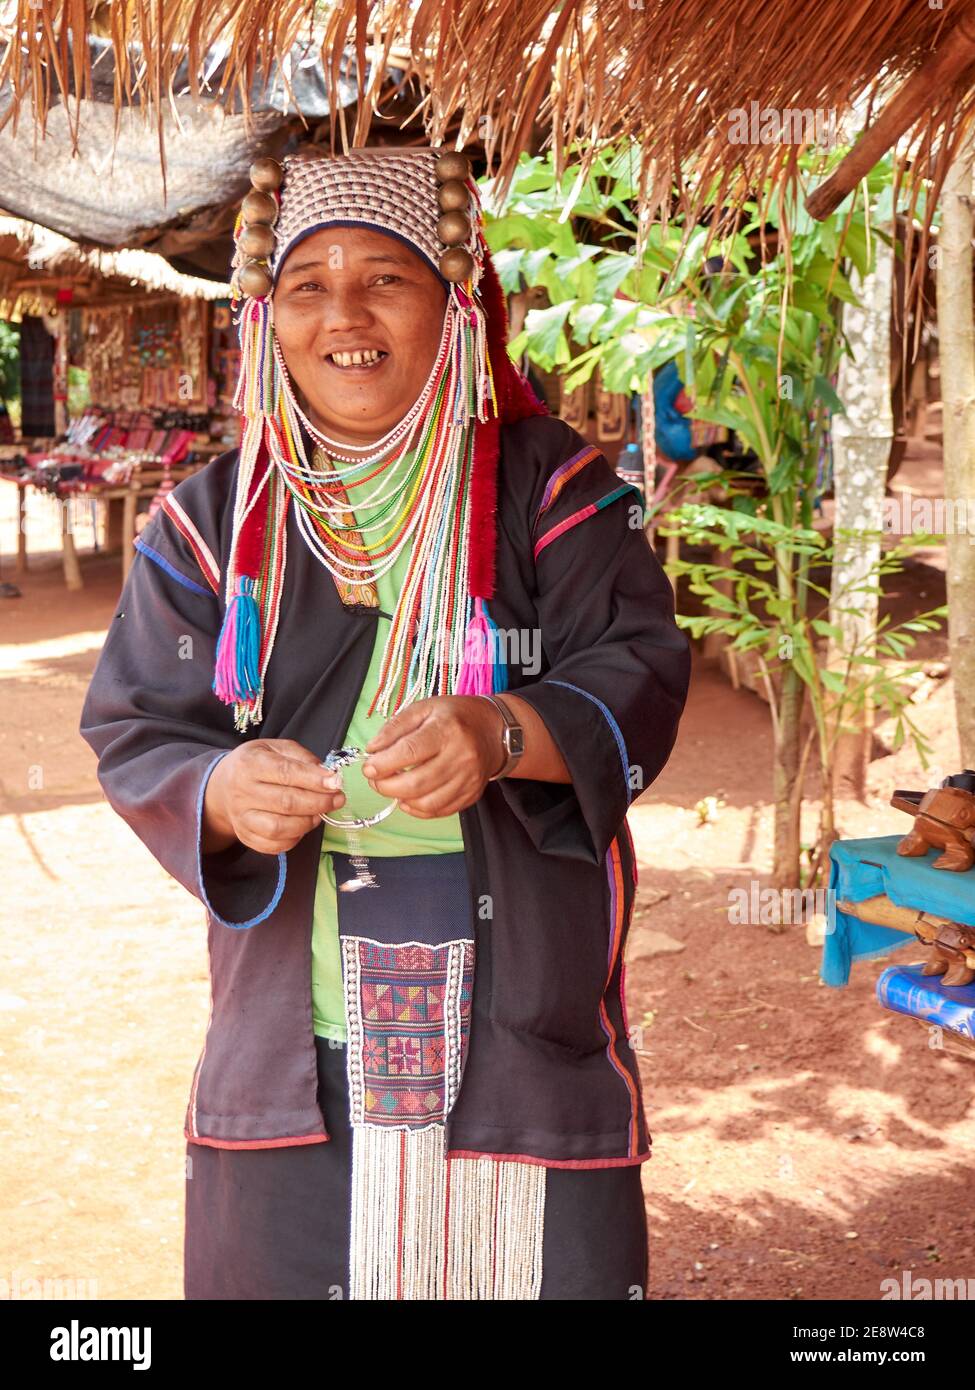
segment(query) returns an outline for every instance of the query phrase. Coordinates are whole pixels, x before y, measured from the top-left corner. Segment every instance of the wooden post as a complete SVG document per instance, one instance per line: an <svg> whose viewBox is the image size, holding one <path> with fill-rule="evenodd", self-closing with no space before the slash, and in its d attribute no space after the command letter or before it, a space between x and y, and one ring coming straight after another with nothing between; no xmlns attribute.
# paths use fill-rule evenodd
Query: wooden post
<svg viewBox="0 0 975 1390"><path fill-rule="evenodd" d="M937 300L943 415L944 492L945 511L956 518L963 509L966 517L963 529L949 528L946 539L949 654L963 767L975 764L975 578L975 548L969 522L975 502L975 328L972 291L973 163L975 156L975 126L948 171L942 191L937 266Z"/></svg>
<svg viewBox="0 0 975 1390"><path fill-rule="evenodd" d="M58 498L62 513L62 559L66 585L69 590L79 590L84 587L81 574L71 526L70 505L70 497Z"/></svg>
<svg viewBox="0 0 975 1390"><path fill-rule="evenodd" d="M26 486L17 482L17 543L15 569L15 574L22 575L27 572L26 504Z"/></svg>
<svg viewBox="0 0 975 1390"><path fill-rule="evenodd" d="M121 530L122 565L122 579L124 583L128 576L134 556L135 523L137 513L138 485L132 487L126 492L123 503L123 514Z"/></svg>
<svg viewBox="0 0 975 1390"><path fill-rule="evenodd" d="M55 339L54 387L55 433L60 436L66 433L68 425L67 391L68 387L68 331L66 314L62 311L59 321L59 327Z"/></svg>
<svg viewBox="0 0 975 1390"><path fill-rule="evenodd" d="M843 329L854 356L842 358L837 391L846 409L832 420L835 508L830 622L844 633L844 642L830 644L828 666L837 671L846 667L849 652L855 650L870 658L874 655L878 606L876 596L850 590L864 584L880 559L887 472L893 436L890 359L890 320L893 285L893 250L881 237L875 237L876 268L861 282L854 272L854 285L861 305L843 304ZM832 776L824 794L847 792L864 801L872 737L873 709L864 708L856 731L839 735L833 748Z"/></svg>

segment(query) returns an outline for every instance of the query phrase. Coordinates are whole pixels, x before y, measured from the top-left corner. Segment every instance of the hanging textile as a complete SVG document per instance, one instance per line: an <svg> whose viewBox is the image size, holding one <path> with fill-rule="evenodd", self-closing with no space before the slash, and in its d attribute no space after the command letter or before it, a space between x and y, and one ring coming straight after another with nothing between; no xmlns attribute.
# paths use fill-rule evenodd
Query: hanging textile
<svg viewBox="0 0 975 1390"><path fill-rule="evenodd" d="M21 432L23 437L53 437L55 433L54 379L54 340L45 327L42 318L26 315L22 321L20 339L22 421Z"/></svg>

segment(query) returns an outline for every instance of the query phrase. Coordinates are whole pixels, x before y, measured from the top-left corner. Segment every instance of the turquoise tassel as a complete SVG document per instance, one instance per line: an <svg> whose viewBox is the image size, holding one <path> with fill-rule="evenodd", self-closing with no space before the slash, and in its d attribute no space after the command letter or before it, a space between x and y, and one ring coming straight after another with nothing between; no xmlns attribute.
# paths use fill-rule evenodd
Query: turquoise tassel
<svg viewBox="0 0 975 1390"><path fill-rule="evenodd" d="M260 665L261 628L259 611L254 596L254 580L248 577L240 577L237 583L236 591L228 604L218 641L213 690L221 700L228 704L245 703L255 699L261 688Z"/></svg>
<svg viewBox="0 0 975 1390"><path fill-rule="evenodd" d="M489 627L491 648L494 654L492 666L492 694L508 690L508 677L507 666L501 655L501 643L498 629L488 610L486 601L482 599L481 602L485 619Z"/></svg>

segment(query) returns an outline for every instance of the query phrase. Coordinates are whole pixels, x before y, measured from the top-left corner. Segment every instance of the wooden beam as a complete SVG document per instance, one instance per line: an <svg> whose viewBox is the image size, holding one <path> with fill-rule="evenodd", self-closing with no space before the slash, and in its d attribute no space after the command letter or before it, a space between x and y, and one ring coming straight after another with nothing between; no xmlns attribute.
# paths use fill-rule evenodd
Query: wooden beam
<svg viewBox="0 0 975 1390"><path fill-rule="evenodd" d="M806 209L813 218L824 221L915 121L920 112L936 105L964 70L975 62L975 17L964 16L957 24L940 47L903 85L830 176L811 193L806 201Z"/></svg>

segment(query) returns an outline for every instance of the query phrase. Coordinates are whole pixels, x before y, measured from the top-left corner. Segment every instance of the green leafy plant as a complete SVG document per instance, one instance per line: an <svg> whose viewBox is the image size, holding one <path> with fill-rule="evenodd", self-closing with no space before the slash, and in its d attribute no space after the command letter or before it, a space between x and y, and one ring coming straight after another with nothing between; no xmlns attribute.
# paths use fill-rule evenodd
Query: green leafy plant
<svg viewBox="0 0 975 1390"><path fill-rule="evenodd" d="M678 534L691 546L709 548L713 560L673 560L668 569L685 577L690 592L702 598L708 612L702 615L678 615L678 622L696 638L718 632L730 638L733 651L754 653L768 697L777 741L782 685L794 673L803 684L811 716L810 728L800 748L798 774L791 788L792 808L798 814L804 775L812 758L816 759L823 779L819 834L800 886L814 886L825 873L828 850L835 836L833 777L836 748L842 734L857 730L868 707L880 710L894 719L894 749L910 738L924 766L932 749L910 715L910 677L921 669L912 665L895 670L916 643L917 634L938 629L947 611L943 605L895 624L884 614L871 637L849 641L829 619L857 613L866 596L882 595L883 580L902 571L905 558L915 549L931 545L934 537L914 534L886 551L872 570L833 593L814 579L817 570L831 568L836 544L848 534L840 530L831 544L816 529L785 527L766 516L706 504L687 503L669 513L663 534ZM776 574L784 556L793 574L801 563L805 574L805 601L800 605L795 588L781 593ZM844 646L842 665L827 666L829 640Z"/></svg>
<svg viewBox="0 0 975 1390"><path fill-rule="evenodd" d="M710 543L731 561L693 567L693 580L711 612L707 619L682 620L694 631L723 631L739 645L762 647L769 676L773 672L775 843L773 878L788 886L800 881L800 815L803 777L810 750L800 740L804 701L811 698L817 748L829 799L836 738L869 698L906 716L893 676L884 675L882 662L910 638L910 624L880 632L877 658L850 653L846 671L822 672L816 655L821 591L813 581L811 567L829 563L832 552L812 524L823 486L831 414L843 411L833 384L845 345L841 324L842 305L858 301L849 275L871 271L880 226L892 220L894 202L892 164L884 160L830 218L815 223L805 211L798 191L762 188L733 208L717 207L710 225L685 225L680 217L646 227L638 253L633 151L600 155L582 183L571 168L558 181L548 158L524 159L504 207L493 207L487 188L488 236L506 290L542 285L551 305L528 311L523 332L509 345L511 353L563 373L568 390L585 381L597 367L608 390L647 392L652 371L673 360L693 397L695 418L729 428L752 454L756 469L748 481L725 467L686 486L711 489L722 504L673 514L681 534ZM846 153L838 148L824 167L820 153L799 156L800 175L812 184ZM750 566L768 578L758 587L738 571L750 548ZM878 584L896 561L886 556L873 577ZM831 798L820 840L833 834ZM879 663L871 680L863 672L870 659ZM749 604L758 604L758 618L745 620ZM922 625L937 620L934 612L913 620Z"/></svg>
<svg viewBox="0 0 975 1390"><path fill-rule="evenodd" d="M0 394L8 407L20 398L20 335L19 328L5 321L0 321Z"/></svg>

